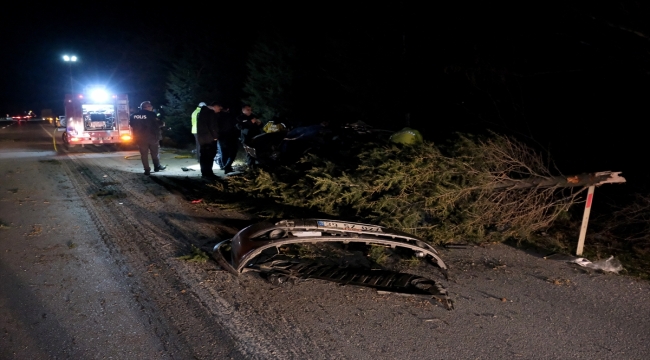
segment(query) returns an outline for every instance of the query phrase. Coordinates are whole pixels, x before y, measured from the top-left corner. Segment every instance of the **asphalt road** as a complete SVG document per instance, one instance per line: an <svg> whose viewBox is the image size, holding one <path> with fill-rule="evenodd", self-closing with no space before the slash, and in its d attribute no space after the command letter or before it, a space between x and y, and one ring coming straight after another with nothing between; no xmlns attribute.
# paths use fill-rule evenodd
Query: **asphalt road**
<svg viewBox="0 0 650 360"><path fill-rule="evenodd" d="M178 158L170 152L161 155L169 170L146 177L134 150L117 152L93 146L64 151L56 141L57 134L50 124L38 122L16 124L0 123L0 359L85 358L157 358L384 359L612 359L650 359L650 287L648 282L620 275L598 273L499 244L440 252L450 267L450 281L445 281L429 268L412 269L443 281L455 302L455 311L446 311L437 301L381 294L369 289L310 280L276 288L254 275L235 277L221 270L215 262L191 263L179 259L193 245L205 250L256 220L250 215L227 210L208 204L191 204L206 186L194 171L182 172L181 167L197 166L194 159Z"/></svg>

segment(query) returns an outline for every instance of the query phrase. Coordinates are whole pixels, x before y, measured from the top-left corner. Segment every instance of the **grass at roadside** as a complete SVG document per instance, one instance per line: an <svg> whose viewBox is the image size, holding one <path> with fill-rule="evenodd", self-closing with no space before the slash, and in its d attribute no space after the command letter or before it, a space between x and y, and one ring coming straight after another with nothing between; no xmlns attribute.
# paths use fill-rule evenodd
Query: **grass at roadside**
<svg viewBox="0 0 650 360"><path fill-rule="evenodd" d="M183 260L190 262L194 262L203 263L207 261L210 258L209 255L202 250L197 247L193 245L191 245L191 249L190 254L185 255L178 257L178 259Z"/></svg>

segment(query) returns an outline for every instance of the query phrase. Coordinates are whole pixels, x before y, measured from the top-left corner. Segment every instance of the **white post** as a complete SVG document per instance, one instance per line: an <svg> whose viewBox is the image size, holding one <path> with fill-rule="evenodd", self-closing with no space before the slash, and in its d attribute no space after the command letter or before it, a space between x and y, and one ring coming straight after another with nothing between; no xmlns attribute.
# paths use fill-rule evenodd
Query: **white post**
<svg viewBox="0 0 650 360"><path fill-rule="evenodd" d="M578 256L582 255L584 246L584 242L586 235L591 208L593 200L593 196L595 188L595 185L593 185L588 188L588 192L582 222L579 238L576 254Z"/></svg>

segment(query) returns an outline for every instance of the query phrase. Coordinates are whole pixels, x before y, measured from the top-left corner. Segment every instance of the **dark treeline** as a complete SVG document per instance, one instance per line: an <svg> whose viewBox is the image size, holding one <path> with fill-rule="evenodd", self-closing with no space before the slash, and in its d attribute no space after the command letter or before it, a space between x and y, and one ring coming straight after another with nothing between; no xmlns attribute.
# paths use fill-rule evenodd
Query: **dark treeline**
<svg viewBox="0 0 650 360"><path fill-rule="evenodd" d="M134 105L145 99L166 107L170 123L177 123L179 134L185 131L187 117L199 101L221 101L237 112L241 102L249 102L268 120L275 118L306 124L327 120L338 123L361 120L379 128L399 129L410 124L436 143L447 140L453 132L483 133L489 130L516 136L543 151L550 151L559 167L566 173L605 170L620 170L645 174L633 159L645 153L645 136L639 127L647 117L650 24L648 6L638 1L614 1L598 5L584 1L546 2L542 4L503 5L464 3L430 6L409 1L398 1L369 6L336 3L312 4L309 8L247 3L214 11L192 7L190 17L180 10L144 16L133 13L118 27L89 27L83 31L59 29L35 36L20 32L8 44L22 50L17 60L2 59L8 83L26 82L27 86L3 89L3 101L32 106L57 107L69 83L68 68L58 59L62 48L78 52L82 62L72 67L76 87L93 82L104 83L116 91L128 93ZM32 66L28 72L20 64Z"/></svg>

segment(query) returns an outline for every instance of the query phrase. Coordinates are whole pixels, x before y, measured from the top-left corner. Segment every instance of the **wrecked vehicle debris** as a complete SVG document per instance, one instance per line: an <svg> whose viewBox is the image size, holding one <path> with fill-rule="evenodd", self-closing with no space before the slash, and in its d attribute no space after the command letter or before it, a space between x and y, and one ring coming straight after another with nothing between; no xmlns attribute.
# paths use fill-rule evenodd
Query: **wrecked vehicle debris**
<svg viewBox="0 0 650 360"><path fill-rule="evenodd" d="M364 243L368 245L380 245L406 248L414 251L416 256L424 259L438 267L447 279L447 267L434 248L420 239L399 231L375 225L328 220L304 219L306 220L283 220L274 224L267 222L263 222L249 226L236 234L234 238L221 242L214 247L214 254L221 265L232 273L237 274L252 270L258 270L260 262L265 262L269 259L255 259L269 249L276 249L282 245L332 242L351 243ZM226 246L230 246L229 254L226 254Z"/></svg>
<svg viewBox="0 0 650 360"><path fill-rule="evenodd" d="M330 243L375 245L409 250L416 256L439 268L443 275L448 279L447 266L432 246L413 236L396 230L374 225L321 219L297 219L295 220L283 220L276 223L262 222L249 226L238 233L231 239L220 242L214 247L213 256L223 268L236 275L250 271L262 273L273 283L280 284L291 278L316 278L346 284L372 287L381 291L417 295L427 295L435 297L444 303L449 310L453 307L445 288L434 280L419 276L387 270L376 270L331 266L289 257L283 254L281 248L295 244L302 245L322 243Z"/></svg>
<svg viewBox="0 0 650 360"><path fill-rule="evenodd" d="M583 258L578 258L568 262L577 264L580 266L590 268L597 270L600 270L604 272L612 272L617 274L624 269L620 261L611 256L607 259L603 259L593 262L592 262L587 259Z"/></svg>
<svg viewBox="0 0 650 360"><path fill-rule="evenodd" d="M447 291L442 285L434 280L424 277L411 274L387 270L364 270L356 268L343 268L336 266L330 266L314 262L303 262L287 259L261 264L260 270L272 284L279 285L294 279L304 279L309 278L336 282L346 285L354 285L374 288L381 293L396 293L410 295L432 296L439 300L449 310L453 309L453 302L449 299Z"/></svg>

